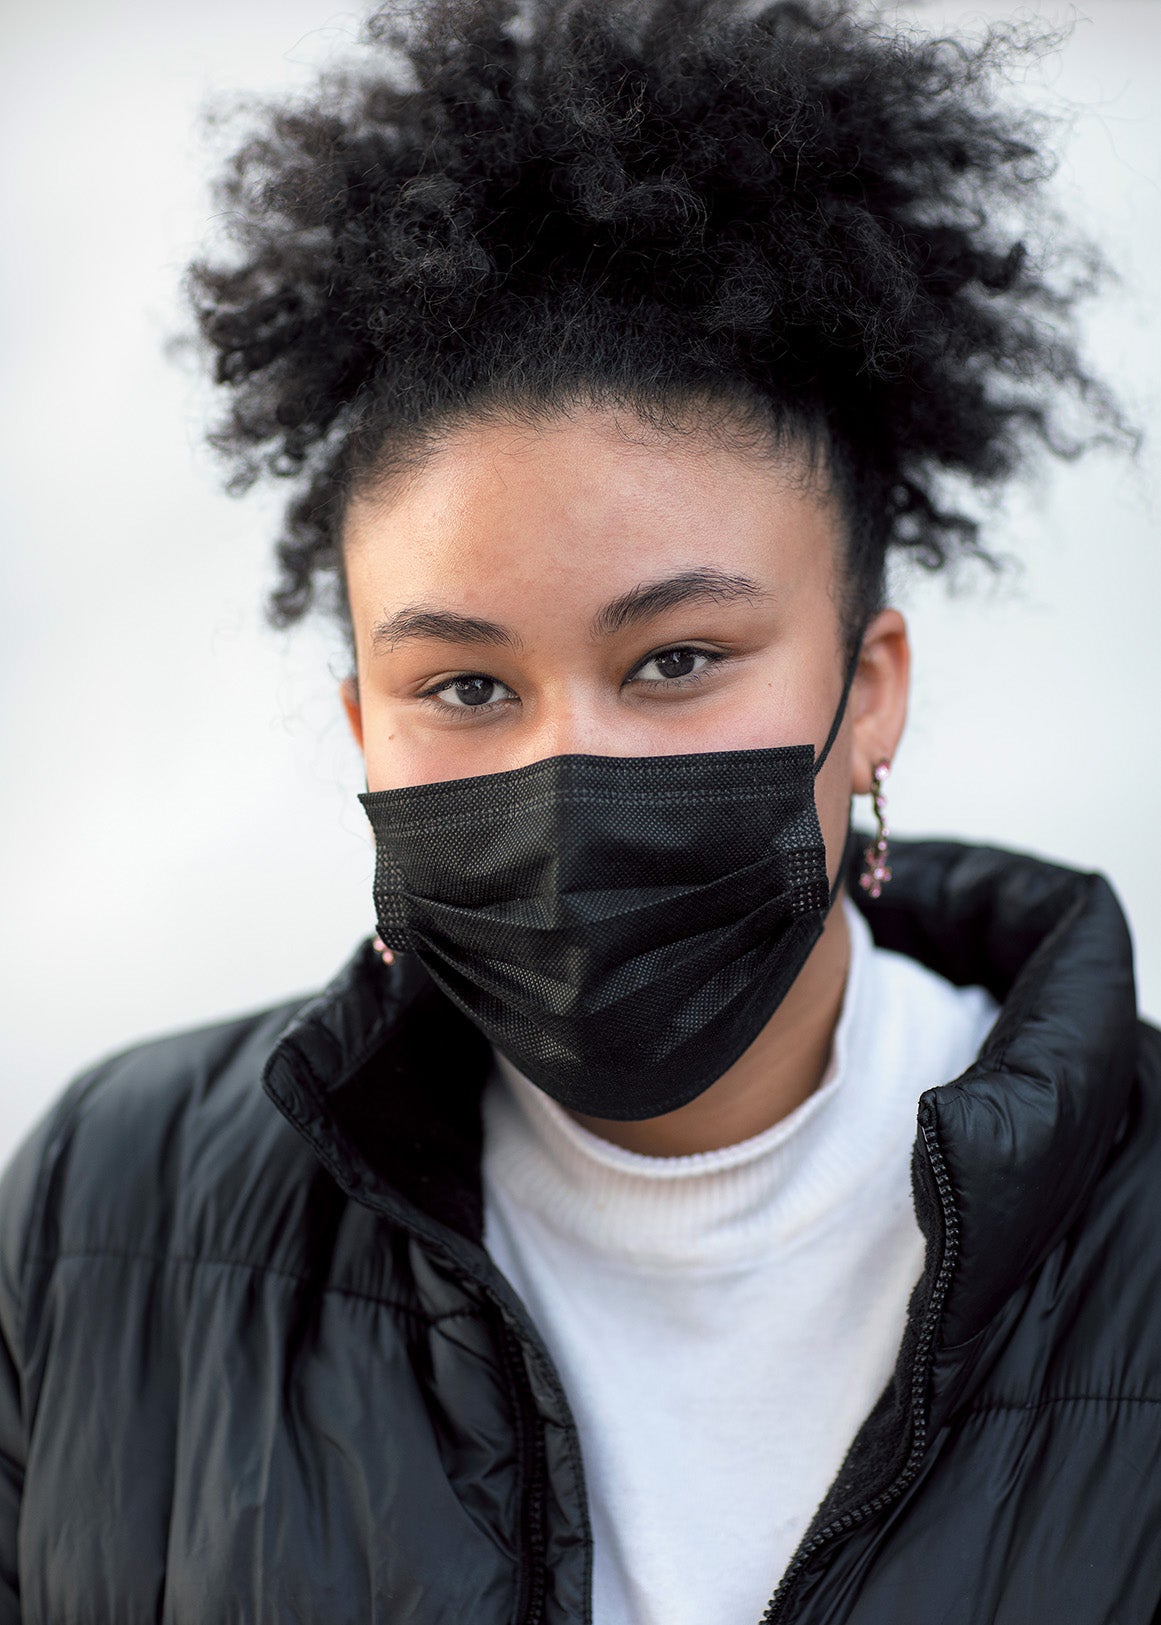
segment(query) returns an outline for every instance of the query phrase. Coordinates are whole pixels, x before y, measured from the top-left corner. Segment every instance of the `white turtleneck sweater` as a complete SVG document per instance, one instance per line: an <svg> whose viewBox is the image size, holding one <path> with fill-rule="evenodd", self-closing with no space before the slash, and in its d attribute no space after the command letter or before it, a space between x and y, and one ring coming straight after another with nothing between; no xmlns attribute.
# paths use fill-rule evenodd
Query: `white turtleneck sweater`
<svg viewBox="0 0 1161 1625"><path fill-rule="evenodd" d="M955 1077L973 1060L996 1014L995 1002L980 988L959 989L903 956L874 947L862 915L845 901L851 937L850 968L830 1064L818 1089L773 1128L727 1149L678 1157L653 1157L621 1149L586 1130L500 1056L484 1100L485 1245L522 1298L557 1363L580 1430L595 1544L593 1625L755 1625L861 1423L891 1375L925 1248L911 1199L910 1162L920 1093Z"/></svg>

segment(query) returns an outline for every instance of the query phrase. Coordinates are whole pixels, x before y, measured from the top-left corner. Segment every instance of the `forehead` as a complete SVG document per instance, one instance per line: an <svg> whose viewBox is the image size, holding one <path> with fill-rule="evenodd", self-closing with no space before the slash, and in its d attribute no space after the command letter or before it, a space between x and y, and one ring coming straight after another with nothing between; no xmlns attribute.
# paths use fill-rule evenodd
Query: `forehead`
<svg viewBox="0 0 1161 1625"><path fill-rule="evenodd" d="M466 589L551 575L563 589L602 596L640 575L711 566L722 570L759 569L784 581L830 578L840 517L823 468L801 447L733 443L725 433L658 429L624 414L591 408L542 422L481 422L456 429L417 468L355 494L345 518L343 545L352 597L362 582L378 592L389 577L398 592Z"/></svg>

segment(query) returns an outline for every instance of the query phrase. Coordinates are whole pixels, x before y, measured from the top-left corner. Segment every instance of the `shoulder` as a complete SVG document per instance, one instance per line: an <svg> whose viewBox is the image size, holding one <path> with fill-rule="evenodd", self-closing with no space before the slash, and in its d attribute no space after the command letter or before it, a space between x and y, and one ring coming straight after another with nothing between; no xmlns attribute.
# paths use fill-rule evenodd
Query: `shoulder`
<svg viewBox="0 0 1161 1625"><path fill-rule="evenodd" d="M1137 1024L1138 1056L1134 1083L1108 1157L1080 1225L1097 1227L1103 1246L1124 1257L1128 1270L1149 1272L1158 1308L1158 1353L1161 1357L1161 1232L1157 1225L1157 1192L1161 1187L1161 1031L1144 1019Z"/></svg>
<svg viewBox="0 0 1161 1625"><path fill-rule="evenodd" d="M1148 1296L1156 1311L1152 1318L1154 1329L1154 1368L1161 1380L1161 1230L1157 1222L1157 1194L1161 1187L1161 1030L1147 1021L1138 1022L1138 1061L1134 1085L1107 1161L1094 1192L1090 1212L1084 1216L1084 1224L1095 1226L1103 1249L1128 1278L1146 1283Z"/></svg>
<svg viewBox="0 0 1161 1625"><path fill-rule="evenodd" d="M1155 1094L1161 1090L1161 1030L1150 1021L1141 1020L1138 1025L1139 1053L1140 1057L1139 1076L1145 1089Z"/></svg>
<svg viewBox="0 0 1161 1625"><path fill-rule="evenodd" d="M1037 1372L1036 1406L1058 1410L1062 1405L1103 1401L1146 1409L1161 1423L1161 1232L1157 1220L1161 1172L1161 1032L1144 1021L1139 1026L1139 1060L1134 1082L1110 1152L1067 1232L1030 1284L1009 1333L1005 1354L973 1408L1027 1408L1031 1402L1020 1373Z"/></svg>
<svg viewBox="0 0 1161 1625"><path fill-rule="evenodd" d="M270 1245L269 1202L254 1201L257 1180L275 1189L280 1178L301 1181L313 1160L308 1149L261 1089L263 1063L279 1037L307 1001L304 996L229 1019L142 1041L101 1060L73 1080L24 1141L0 1178L0 1242L8 1285L31 1266L76 1256L171 1257L226 1250L261 1255Z"/></svg>

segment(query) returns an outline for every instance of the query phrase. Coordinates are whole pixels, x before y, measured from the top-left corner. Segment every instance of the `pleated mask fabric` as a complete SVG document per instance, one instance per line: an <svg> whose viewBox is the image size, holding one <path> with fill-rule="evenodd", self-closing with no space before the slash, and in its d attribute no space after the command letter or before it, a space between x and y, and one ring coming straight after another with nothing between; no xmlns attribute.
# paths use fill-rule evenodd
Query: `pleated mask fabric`
<svg viewBox="0 0 1161 1625"><path fill-rule="evenodd" d="M816 763L812 745L645 757L562 755L494 774L360 793L377 844L374 893L379 935L393 950L416 953L443 991L531 1081L568 1109L609 1120L643 1120L676 1109L702 1093L743 1053L778 1007L821 933L834 896L814 798L814 781L836 735L851 684L849 676L834 724Z"/></svg>

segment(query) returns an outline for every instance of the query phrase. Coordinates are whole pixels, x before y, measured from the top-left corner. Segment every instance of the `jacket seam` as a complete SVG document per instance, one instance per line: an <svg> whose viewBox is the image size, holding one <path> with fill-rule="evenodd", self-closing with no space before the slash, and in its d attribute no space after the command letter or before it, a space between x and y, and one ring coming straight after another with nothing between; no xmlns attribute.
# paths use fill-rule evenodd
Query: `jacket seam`
<svg viewBox="0 0 1161 1625"><path fill-rule="evenodd" d="M995 1401L972 1407L964 1413L964 1419L1000 1411L1027 1412L1058 1404L1093 1402L1099 1403L1161 1405L1161 1396L1114 1393L1092 1393L1082 1392L1050 1395L1031 1401Z"/></svg>
<svg viewBox="0 0 1161 1625"><path fill-rule="evenodd" d="M472 1315L474 1311L467 1309L445 1311L434 1315L395 1299L334 1284L260 1261L110 1248L72 1248L53 1253L32 1254L27 1264L44 1263L51 1266L69 1259L102 1258L159 1265L176 1265L196 1268L205 1266L218 1268L246 1270L270 1275L327 1293L379 1305L434 1325L444 1321Z"/></svg>

